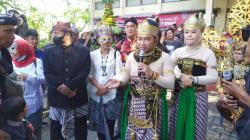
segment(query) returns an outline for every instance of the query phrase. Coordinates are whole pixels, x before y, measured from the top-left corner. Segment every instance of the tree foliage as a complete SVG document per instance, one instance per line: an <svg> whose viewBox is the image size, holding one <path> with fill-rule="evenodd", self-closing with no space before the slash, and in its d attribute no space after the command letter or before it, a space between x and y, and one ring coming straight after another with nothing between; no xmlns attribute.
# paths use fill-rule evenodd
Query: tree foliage
<svg viewBox="0 0 250 140"><path fill-rule="evenodd" d="M84 29L86 25L86 24L90 22L90 14L89 9L85 9L85 10L78 8L71 8L73 7L69 8L64 12L64 17L70 21L71 23L75 24L80 31Z"/></svg>
<svg viewBox="0 0 250 140"><path fill-rule="evenodd" d="M1 13L7 11L9 9L15 9L19 11L23 11L21 7L20 9L20 4L18 3L14 0L0 0L0 11Z"/></svg>
<svg viewBox="0 0 250 140"><path fill-rule="evenodd" d="M50 32L52 28L53 24L53 19L54 19L57 17L51 13L44 12L37 8L38 7L31 6L28 8L29 14L28 12L27 17L29 28L31 28L37 30L39 34L40 39L39 44L39 46L40 48L45 46L50 40Z"/></svg>
<svg viewBox="0 0 250 140"><path fill-rule="evenodd" d="M26 15L29 28L30 28L34 29L38 31L40 40L39 45L39 47L44 47L45 44L49 43L50 39L50 32L57 18L57 16L63 16L63 18L67 19L72 23L76 25L80 31L84 29L84 28L90 21L90 13L89 9L83 9L72 6L72 2L68 0L63 1L67 3L68 7L69 8L65 10L65 12L60 15L56 15L53 13L51 13L43 11L37 7L30 5L25 5L21 2L25 0L0 0L0 12L4 12L10 9L15 9L20 12Z"/></svg>

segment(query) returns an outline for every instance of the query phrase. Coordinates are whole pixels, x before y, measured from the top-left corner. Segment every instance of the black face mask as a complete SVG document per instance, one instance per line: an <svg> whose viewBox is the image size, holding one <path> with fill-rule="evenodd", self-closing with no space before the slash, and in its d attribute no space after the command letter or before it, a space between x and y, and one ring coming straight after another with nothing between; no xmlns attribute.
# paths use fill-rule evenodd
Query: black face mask
<svg viewBox="0 0 250 140"><path fill-rule="evenodd" d="M54 36L53 39L54 44L57 45L62 45L63 43L64 36Z"/></svg>

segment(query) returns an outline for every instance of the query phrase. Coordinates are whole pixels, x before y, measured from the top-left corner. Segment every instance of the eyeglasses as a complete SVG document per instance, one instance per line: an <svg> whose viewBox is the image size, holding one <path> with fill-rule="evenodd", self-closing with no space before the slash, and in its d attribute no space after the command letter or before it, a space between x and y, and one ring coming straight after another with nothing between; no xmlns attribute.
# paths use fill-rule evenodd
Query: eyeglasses
<svg viewBox="0 0 250 140"><path fill-rule="evenodd" d="M100 37L99 40L101 42L112 42L113 39L110 37Z"/></svg>

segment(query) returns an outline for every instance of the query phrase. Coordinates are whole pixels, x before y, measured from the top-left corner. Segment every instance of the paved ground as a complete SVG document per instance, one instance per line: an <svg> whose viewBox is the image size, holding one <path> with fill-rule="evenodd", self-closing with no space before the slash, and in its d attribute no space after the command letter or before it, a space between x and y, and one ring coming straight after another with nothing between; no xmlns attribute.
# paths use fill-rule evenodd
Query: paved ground
<svg viewBox="0 0 250 140"><path fill-rule="evenodd" d="M209 98L209 114L208 125L208 129L207 140L237 140L237 136L236 136L235 132L232 132L232 127L230 123L228 123L225 119L223 125L220 124L220 117L215 105L216 105L217 100L218 98L218 94L214 93L210 93ZM43 131L42 140L49 140L49 126L43 126ZM96 136L96 133L92 131L89 131L88 136L88 140L98 140ZM48 123L48 118L46 118L45 119Z"/></svg>
<svg viewBox="0 0 250 140"><path fill-rule="evenodd" d="M208 125L208 129L207 140L237 140L237 136L235 132L231 130L233 130L233 129L232 125L227 121L224 118L224 122L222 126L220 123L220 116L216 108L216 103L218 98L218 94L216 93L210 93L209 98L209 114Z"/></svg>

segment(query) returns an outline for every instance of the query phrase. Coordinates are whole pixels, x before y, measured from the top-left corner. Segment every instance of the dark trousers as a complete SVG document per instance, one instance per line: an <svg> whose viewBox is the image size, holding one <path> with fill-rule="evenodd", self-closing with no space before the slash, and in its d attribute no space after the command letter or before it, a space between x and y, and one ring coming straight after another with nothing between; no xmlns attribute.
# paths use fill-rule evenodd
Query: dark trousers
<svg viewBox="0 0 250 140"><path fill-rule="evenodd" d="M75 135L75 140L87 140L87 116L86 116L79 118L75 118L75 128L74 133L75 133L74 137ZM50 136L50 140L65 140L62 136L61 132L62 126L61 126L59 121L55 121L51 119L50 118L51 122Z"/></svg>
<svg viewBox="0 0 250 140"><path fill-rule="evenodd" d="M115 120L107 120L107 123L110 135L111 139L112 140L114 140L114 132ZM101 140L106 140L105 135L101 133L97 132L98 139Z"/></svg>
<svg viewBox="0 0 250 140"><path fill-rule="evenodd" d="M245 126L243 126L239 128L239 127L236 129L238 137L238 140L249 140L250 135L249 131L250 133L250 117L249 119L245 124Z"/></svg>
<svg viewBox="0 0 250 140"><path fill-rule="evenodd" d="M43 108L41 107L38 111L28 116L27 115L27 120L31 123L34 129L34 133L37 139L37 140L41 140L42 134L42 122Z"/></svg>

